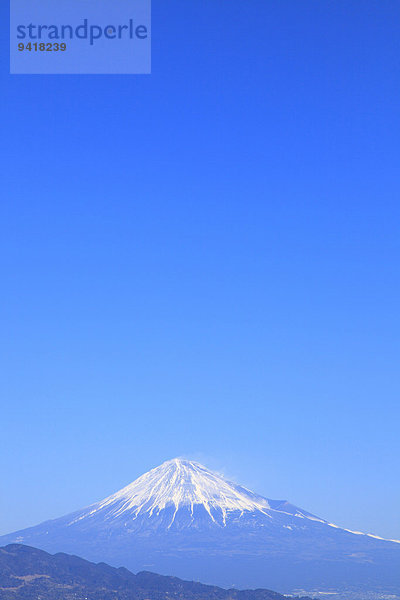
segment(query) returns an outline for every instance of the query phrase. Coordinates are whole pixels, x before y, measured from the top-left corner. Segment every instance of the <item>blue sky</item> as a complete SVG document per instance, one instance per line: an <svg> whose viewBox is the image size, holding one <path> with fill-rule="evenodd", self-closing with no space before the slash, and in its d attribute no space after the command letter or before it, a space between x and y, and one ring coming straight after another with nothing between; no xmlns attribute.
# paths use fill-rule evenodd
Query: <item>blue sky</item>
<svg viewBox="0 0 400 600"><path fill-rule="evenodd" d="M287 499L340 525L400 539L399 426L399 262L400 7L396 1L254 0L153 1L153 74L149 76L8 76L7 11L2 4L1 109L1 330L0 534L67 513L102 498L164 460L181 455L195 458L269 497Z"/></svg>

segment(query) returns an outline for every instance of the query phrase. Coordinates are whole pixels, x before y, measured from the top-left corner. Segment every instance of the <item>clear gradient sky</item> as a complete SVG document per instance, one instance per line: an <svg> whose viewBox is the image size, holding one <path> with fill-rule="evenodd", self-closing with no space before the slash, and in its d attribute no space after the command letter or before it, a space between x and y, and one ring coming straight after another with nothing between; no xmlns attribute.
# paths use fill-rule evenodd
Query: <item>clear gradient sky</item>
<svg viewBox="0 0 400 600"><path fill-rule="evenodd" d="M400 3L396 0L153 0L153 74L149 76L8 76L7 2L2 2L1 83L1 339L0 534L73 511L112 493L161 461L182 455L197 459L269 497L284 498L342 526L400 539L399 276L400 254Z"/></svg>

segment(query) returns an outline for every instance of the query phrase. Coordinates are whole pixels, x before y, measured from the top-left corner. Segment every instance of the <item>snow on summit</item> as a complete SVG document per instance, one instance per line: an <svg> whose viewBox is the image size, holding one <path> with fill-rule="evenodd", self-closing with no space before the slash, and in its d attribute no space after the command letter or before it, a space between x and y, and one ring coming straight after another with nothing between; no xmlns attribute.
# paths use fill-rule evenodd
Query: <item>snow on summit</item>
<svg viewBox="0 0 400 600"><path fill-rule="evenodd" d="M193 516L193 509L197 506L202 506L214 521L213 512L217 509L225 517L228 512L235 511L263 511L270 508L268 501L246 489L226 480L222 476L207 469L199 463L177 458L164 462L164 463L141 476L132 483L99 503L91 507L91 514L108 508L115 517L127 512L132 513L134 518L145 513L151 516L167 508L174 508L175 512L184 507L189 507Z"/></svg>

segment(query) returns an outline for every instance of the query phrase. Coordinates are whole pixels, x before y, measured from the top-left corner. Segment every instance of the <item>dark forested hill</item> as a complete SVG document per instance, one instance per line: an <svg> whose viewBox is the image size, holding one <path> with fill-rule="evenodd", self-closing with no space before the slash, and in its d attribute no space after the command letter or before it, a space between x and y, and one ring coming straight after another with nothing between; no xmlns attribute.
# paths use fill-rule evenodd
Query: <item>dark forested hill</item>
<svg viewBox="0 0 400 600"><path fill-rule="evenodd" d="M184 581L174 577L163 576L148 572L142 572L136 575L124 568L114 568L103 563L95 564L77 557L61 553L53 555L28 546L13 544L0 549L0 600L284 600L284 596L265 589L241 591L237 590L228 590L195 582Z"/></svg>

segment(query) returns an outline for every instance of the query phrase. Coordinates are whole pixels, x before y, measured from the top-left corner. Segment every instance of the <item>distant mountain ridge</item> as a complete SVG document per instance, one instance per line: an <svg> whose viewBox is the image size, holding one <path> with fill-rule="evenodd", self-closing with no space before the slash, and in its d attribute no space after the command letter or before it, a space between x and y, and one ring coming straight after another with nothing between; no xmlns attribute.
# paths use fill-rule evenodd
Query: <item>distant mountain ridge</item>
<svg viewBox="0 0 400 600"><path fill-rule="evenodd" d="M200 583L185 581L172 577L162 576L149 572L142 572L136 575L123 568L113 568L103 563L95 564L74 556L63 554L52 555L37 549L21 545L10 545L0 549L0 600L74 600L287 600L284 596L269 590L226 590L213 586L207 586ZM301 600L312 600L307 597Z"/></svg>
<svg viewBox="0 0 400 600"><path fill-rule="evenodd" d="M150 568L157 572L229 587L272 588L282 593L296 593L301 590L339 593L335 598L348 600L350 591L356 600L364 600L366 591L378 594L386 593L400 599L400 543L341 528L286 501L268 499L222 477L196 462L180 459L172 459L146 473L124 488L105 499L75 513L0 538L0 544L21 543L41 548L50 552L66 552L76 554L93 561L104 561L115 566L123 565L135 572Z"/></svg>

